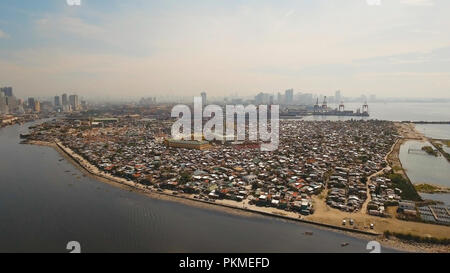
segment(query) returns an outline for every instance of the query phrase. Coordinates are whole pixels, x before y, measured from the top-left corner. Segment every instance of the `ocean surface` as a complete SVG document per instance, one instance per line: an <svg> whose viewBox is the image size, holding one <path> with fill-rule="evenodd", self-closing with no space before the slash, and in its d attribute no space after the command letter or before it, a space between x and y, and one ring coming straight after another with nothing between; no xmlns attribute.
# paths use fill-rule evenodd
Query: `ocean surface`
<svg viewBox="0 0 450 273"><path fill-rule="evenodd" d="M450 103L369 103L369 111L370 117L356 117L322 116L309 116L304 118L304 120L347 120L352 118L355 119L374 119L396 121L450 121ZM345 110L355 110L362 107L362 103L345 103ZM331 104L329 107L334 109L339 106Z"/></svg>
<svg viewBox="0 0 450 273"><path fill-rule="evenodd" d="M415 141L408 141L402 145L400 149L400 159L404 168L406 171L409 178L414 184L421 183L428 183L441 185L450 187L450 163L442 156L438 156L430 155L420 149L424 146L431 146L430 143Z"/></svg>
<svg viewBox="0 0 450 273"><path fill-rule="evenodd" d="M19 133L26 133L29 124L0 128L0 252L69 252L66 248L68 241L78 241L81 245L81 252L245 252L249 253L262 252L366 252L367 241L349 236L345 234L320 228L310 225L285 221L268 217L245 217L213 210L194 207L179 203L149 198L141 194L121 189L86 176L51 147L47 147L19 144ZM307 231L314 232L313 236L303 235ZM390 252L394 250L382 248L382 252ZM341 247L342 242L348 242L349 246Z"/></svg>
<svg viewBox="0 0 450 273"><path fill-rule="evenodd" d="M416 124L415 126L417 130L424 134L426 136L430 138L439 139L450 139L450 125L444 124Z"/></svg>
<svg viewBox="0 0 450 273"><path fill-rule="evenodd" d="M442 156L436 157L428 154L422 151L420 151L423 146L431 146L431 143L424 143L417 141L408 141L402 145L400 149L400 159L407 174L413 184L418 184L425 183L450 187L450 163ZM450 194L446 193L442 194L423 194L419 194L425 199L443 202L448 205L450 205ZM424 131L428 132L435 132L435 131L432 125L425 125L425 127L431 126ZM437 133L436 137L441 138L450 139L450 135L438 135ZM446 126L450 127L450 125L438 125L441 126ZM425 135L432 137L429 133ZM437 131L441 131L440 127Z"/></svg>

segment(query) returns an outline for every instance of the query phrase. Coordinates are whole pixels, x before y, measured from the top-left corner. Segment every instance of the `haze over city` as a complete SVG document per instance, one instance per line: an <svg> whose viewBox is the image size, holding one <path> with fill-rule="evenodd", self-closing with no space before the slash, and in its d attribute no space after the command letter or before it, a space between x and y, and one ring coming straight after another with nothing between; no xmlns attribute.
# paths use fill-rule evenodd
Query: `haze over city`
<svg viewBox="0 0 450 273"><path fill-rule="evenodd" d="M146 266L173 272L229 271L282 272L314 265L324 266L352 268L367 255L344 259L339 255L302 256L303 253L418 253L423 264L428 256L420 253L450 253L450 22L450 2L446 0L144 0L0 0L0 253L146 253ZM375 262L380 266L395 264L405 271L405 266L418 264L405 255L387 256ZM111 262L96 260L103 267Z"/></svg>
<svg viewBox="0 0 450 273"><path fill-rule="evenodd" d="M450 38L447 34L450 24L448 13L450 2L442 0L403 0L381 1L379 6L365 0L339 1L198 1L181 2L173 1L97 1L83 0L81 6L70 6L64 1L17 1L7 0L1 2L2 17L0 21L0 86L14 86L17 96L52 96L64 92L75 93L81 96L117 98L151 96L184 96L197 95L205 89L210 97L231 95L252 96L259 92L275 93L290 88L300 91L325 94L340 89L347 95L375 94L379 97L431 97L450 98Z"/></svg>

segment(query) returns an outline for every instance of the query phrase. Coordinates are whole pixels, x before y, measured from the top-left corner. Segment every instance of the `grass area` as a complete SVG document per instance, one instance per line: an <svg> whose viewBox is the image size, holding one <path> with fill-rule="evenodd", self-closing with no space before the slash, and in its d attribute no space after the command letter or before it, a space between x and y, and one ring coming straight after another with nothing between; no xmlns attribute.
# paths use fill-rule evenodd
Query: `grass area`
<svg viewBox="0 0 450 273"><path fill-rule="evenodd" d="M450 148L450 140L442 140L442 143L445 143L443 144Z"/></svg>
<svg viewBox="0 0 450 273"><path fill-rule="evenodd" d="M425 243L437 244L442 245L450 245L450 238L442 238L428 237L424 237L416 235L413 235L409 233L399 233L395 232L385 231L384 234L385 237L388 238L392 236L393 237L410 242Z"/></svg>
<svg viewBox="0 0 450 273"><path fill-rule="evenodd" d="M432 155L437 157L438 156L438 152L433 149L433 147L429 146L426 146L422 147L422 150L426 152L427 154Z"/></svg>
<svg viewBox="0 0 450 273"><path fill-rule="evenodd" d="M432 185L426 184L417 184L416 186L415 184L415 189L419 192L428 193L432 193L439 189L438 187Z"/></svg>
<svg viewBox="0 0 450 273"><path fill-rule="evenodd" d="M450 162L450 154L445 151L442 146L443 145L435 141L433 142L432 143L439 152ZM449 143L447 142L450 142L449 140L444 141L443 139L442 142L446 143L447 147Z"/></svg>
<svg viewBox="0 0 450 273"><path fill-rule="evenodd" d="M440 187L428 184L418 184L414 186L416 190L416 191L424 193L437 193L445 191L446 190Z"/></svg>
<svg viewBox="0 0 450 273"><path fill-rule="evenodd" d="M421 197L420 196L412 184L400 174L397 174L393 173L395 174L390 174L388 178L394 183L395 187L399 188L402 192L401 195L402 199L410 200L415 201L422 201Z"/></svg>

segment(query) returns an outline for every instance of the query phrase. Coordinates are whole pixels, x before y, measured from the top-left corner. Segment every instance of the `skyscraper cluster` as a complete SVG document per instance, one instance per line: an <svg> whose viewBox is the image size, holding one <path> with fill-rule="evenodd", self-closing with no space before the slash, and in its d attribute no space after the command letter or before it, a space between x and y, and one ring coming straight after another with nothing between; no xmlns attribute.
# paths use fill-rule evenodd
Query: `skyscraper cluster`
<svg viewBox="0 0 450 273"><path fill-rule="evenodd" d="M273 94L265 93L261 92L256 95L254 99L255 104L272 104L276 103L282 105L295 105L300 104L307 105L313 103L313 94L309 93L303 93L299 92L294 94L294 89L288 89L283 93L278 92L276 98Z"/></svg>
<svg viewBox="0 0 450 273"><path fill-rule="evenodd" d="M65 92L61 97L59 96L55 96L54 99L54 105L55 109L64 112L78 111L81 110L81 103L80 103L78 95L70 95L68 96Z"/></svg>
<svg viewBox="0 0 450 273"><path fill-rule="evenodd" d="M293 104L294 100L294 89L289 89L285 91L285 104L289 105L292 104Z"/></svg>
<svg viewBox="0 0 450 273"><path fill-rule="evenodd" d="M20 111L20 103L16 98L13 93L13 88L11 87L1 87L0 90L0 114L8 114L15 113Z"/></svg>
<svg viewBox="0 0 450 273"><path fill-rule="evenodd" d="M147 106L156 104L156 97L151 97L147 98L141 98L139 102L139 105L143 106Z"/></svg>

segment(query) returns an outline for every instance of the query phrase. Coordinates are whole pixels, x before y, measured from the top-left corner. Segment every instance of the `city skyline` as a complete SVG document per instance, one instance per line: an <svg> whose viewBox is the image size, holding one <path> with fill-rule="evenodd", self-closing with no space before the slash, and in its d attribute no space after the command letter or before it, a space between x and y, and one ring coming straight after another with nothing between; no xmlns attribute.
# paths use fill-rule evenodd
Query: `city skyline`
<svg viewBox="0 0 450 273"><path fill-rule="evenodd" d="M305 93L332 94L338 89L353 97L363 93L380 97L393 96L419 98L425 97L450 98L450 38L444 35L450 26L450 20L446 15L450 2L439 0L410 0L382 1L380 5L370 5L364 0L356 0L339 3L332 1L288 1L281 3L270 1L238 1L216 2L194 1L190 5L164 1L130 1L95 1L83 0L81 6L68 6L65 1L40 1L34 4L27 1L3 1L0 6L6 15L0 21L0 63L1 85L12 86L21 97L52 96L64 90L76 90L79 96L122 98L131 97L195 95L205 89L210 97L237 93L243 96L252 96L260 92L275 94L291 88Z"/></svg>

